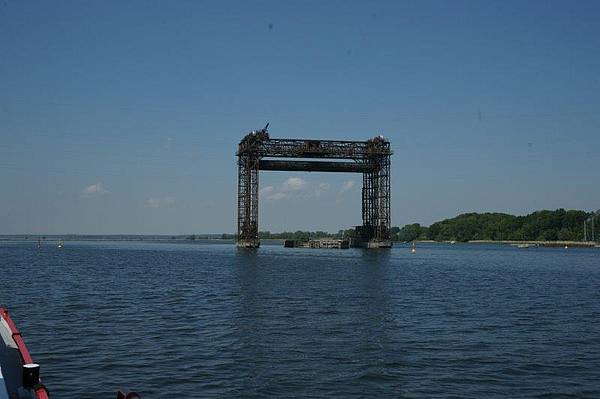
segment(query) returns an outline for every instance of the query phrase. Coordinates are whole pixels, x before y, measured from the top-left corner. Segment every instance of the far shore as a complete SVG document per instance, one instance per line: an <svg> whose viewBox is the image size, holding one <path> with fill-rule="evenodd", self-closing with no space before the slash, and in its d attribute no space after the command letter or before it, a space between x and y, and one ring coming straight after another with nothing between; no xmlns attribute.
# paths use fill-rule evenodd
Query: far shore
<svg viewBox="0 0 600 399"><path fill-rule="evenodd" d="M516 245L523 245L547 247L575 247L596 248L600 247L600 242L568 241L536 241L526 240L522 241L510 240L471 240L466 242L452 241L444 241L422 240L417 240L416 243L437 243L460 244L485 244Z"/></svg>
<svg viewBox="0 0 600 399"><path fill-rule="evenodd" d="M89 235L77 235L69 234L67 235L0 235L0 241L30 241L35 242L39 239L43 242L66 241L134 241L159 242L187 242L187 243L212 241L213 242L233 242L234 238L222 238L221 235L214 235L198 236L194 239L190 239L188 235ZM485 244L510 245L524 247L568 247L591 248L600 248L600 242L566 241L536 241L526 240L522 241L512 240L473 240L464 242L460 241L453 241L415 240L416 243L447 244ZM272 239L261 239L262 242L283 243L286 239ZM395 244L406 244L406 242L402 242L394 241Z"/></svg>

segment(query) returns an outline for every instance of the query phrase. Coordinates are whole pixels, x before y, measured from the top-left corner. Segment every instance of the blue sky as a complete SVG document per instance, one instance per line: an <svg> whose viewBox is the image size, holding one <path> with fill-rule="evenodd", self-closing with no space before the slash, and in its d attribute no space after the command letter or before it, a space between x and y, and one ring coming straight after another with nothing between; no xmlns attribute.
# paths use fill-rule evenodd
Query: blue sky
<svg viewBox="0 0 600 399"><path fill-rule="evenodd" d="M426 224L467 211L496 211L523 214L539 209L570 208L591 210L600 208L600 187L597 183L600 152L600 2L421 1L413 2L303 1L299 2L103 1L20 2L0 1L0 234L105 233L180 234L235 231L236 147L243 134L271 122L271 136L343 139L365 139L381 133L392 141L392 224L416 222ZM262 172L261 229L275 231L304 229L333 231L360 223L360 175L312 173Z"/></svg>

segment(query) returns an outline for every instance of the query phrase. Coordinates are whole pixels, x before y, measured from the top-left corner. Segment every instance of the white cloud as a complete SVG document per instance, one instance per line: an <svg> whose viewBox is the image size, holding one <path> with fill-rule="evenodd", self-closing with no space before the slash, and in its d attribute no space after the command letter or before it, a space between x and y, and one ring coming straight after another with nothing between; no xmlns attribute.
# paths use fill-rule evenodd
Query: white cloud
<svg viewBox="0 0 600 399"><path fill-rule="evenodd" d="M309 184L304 180L300 178L294 177L289 177L282 185L281 191L302 191L308 188Z"/></svg>
<svg viewBox="0 0 600 399"><path fill-rule="evenodd" d="M273 193L275 190L273 186L265 186L259 190L259 195L262 196L267 196Z"/></svg>
<svg viewBox="0 0 600 399"><path fill-rule="evenodd" d="M94 197L109 193L109 192L100 181L98 183L90 185L82 189L81 194L82 197Z"/></svg>
<svg viewBox="0 0 600 399"><path fill-rule="evenodd" d="M340 191L342 193L343 193L350 190L354 187L355 183L355 182L351 180L347 180L343 185Z"/></svg>
<svg viewBox="0 0 600 399"><path fill-rule="evenodd" d="M281 191L277 191L273 186L267 186L259 190L259 197L264 199L266 200L275 201L287 198L288 196L287 194Z"/></svg>
<svg viewBox="0 0 600 399"><path fill-rule="evenodd" d="M149 208L157 208L171 206L175 204L176 200L174 197L168 196L170 197L158 198L150 198L145 201L144 206L144 207Z"/></svg>

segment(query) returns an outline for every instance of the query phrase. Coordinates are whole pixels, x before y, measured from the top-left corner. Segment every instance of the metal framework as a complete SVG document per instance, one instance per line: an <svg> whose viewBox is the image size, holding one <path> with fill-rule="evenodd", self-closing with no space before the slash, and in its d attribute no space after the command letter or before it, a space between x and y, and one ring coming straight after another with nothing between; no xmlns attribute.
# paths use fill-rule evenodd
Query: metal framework
<svg viewBox="0 0 600 399"><path fill-rule="evenodd" d="M280 139L270 138L266 126L263 130L251 132L240 141L237 153L238 161L238 215L237 238L238 246L255 248L259 246L258 225L258 200L259 170L294 171L345 172L363 173L362 205L362 226L358 227L361 242L367 247L385 247L391 245L389 233L391 215L390 210L391 197L390 176L390 162L392 153L389 141L380 136L364 141L315 140L307 139ZM322 161L313 159L329 159L335 161ZM284 158L282 159L264 159L266 158Z"/></svg>

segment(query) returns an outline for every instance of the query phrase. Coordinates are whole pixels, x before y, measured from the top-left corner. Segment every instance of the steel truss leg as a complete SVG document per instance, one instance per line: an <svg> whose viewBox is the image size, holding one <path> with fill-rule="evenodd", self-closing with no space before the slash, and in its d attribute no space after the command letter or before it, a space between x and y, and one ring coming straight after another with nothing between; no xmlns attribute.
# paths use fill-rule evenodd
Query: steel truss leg
<svg viewBox="0 0 600 399"><path fill-rule="evenodd" d="M246 156L239 156L238 163L238 211L237 242L239 247L257 248L260 244L258 233L258 198L259 176L258 169L259 159L254 157L245 155Z"/></svg>
<svg viewBox="0 0 600 399"><path fill-rule="evenodd" d="M385 156L372 159L371 161L375 166L375 171L363 173L362 208L362 220L363 218L362 237L362 241L371 241L386 242L390 240L389 230L391 221L390 200L391 196L390 183L390 156Z"/></svg>

